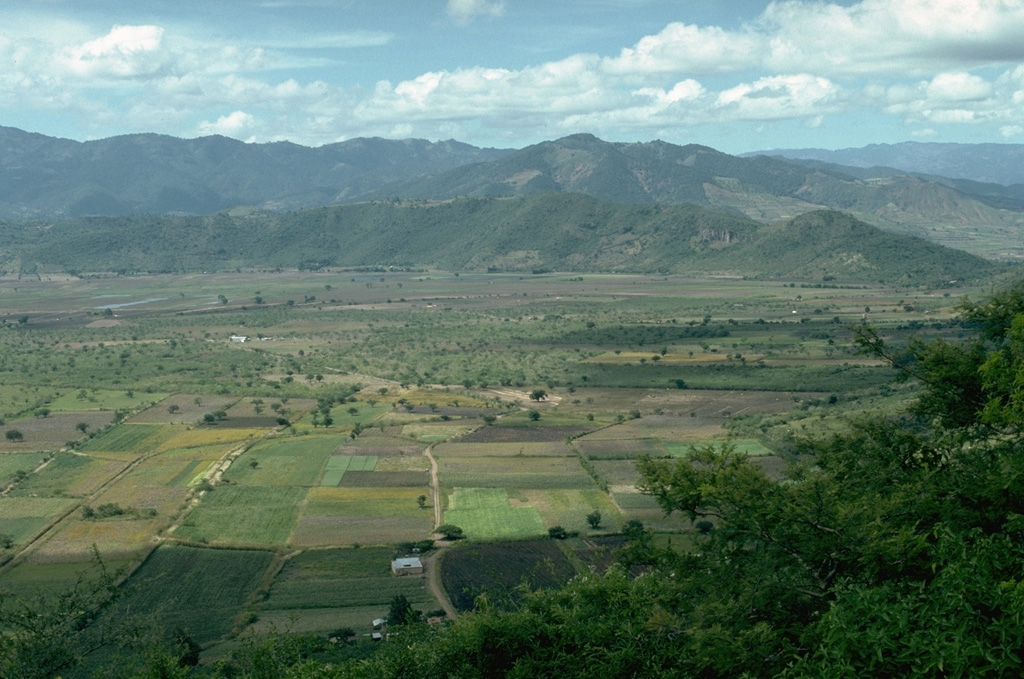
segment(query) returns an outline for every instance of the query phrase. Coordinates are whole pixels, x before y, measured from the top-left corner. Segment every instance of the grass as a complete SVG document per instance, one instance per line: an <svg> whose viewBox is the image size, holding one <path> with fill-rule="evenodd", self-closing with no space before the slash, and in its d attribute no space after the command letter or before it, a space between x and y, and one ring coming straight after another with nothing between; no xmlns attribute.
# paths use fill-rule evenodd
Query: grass
<svg viewBox="0 0 1024 679"><path fill-rule="evenodd" d="M0 453L0 484L13 477L19 472L26 472L31 470L44 458L43 454L36 452L24 452L20 453Z"/></svg>
<svg viewBox="0 0 1024 679"><path fill-rule="evenodd" d="M219 486L204 495L199 506L188 514L174 534L183 539L229 545L265 545L270 546L287 544L298 517L300 503L305 495L305 488L274 486Z"/></svg>
<svg viewBox="0 0 1024 679"><path fill-rule="evenodd" d="M456 488L449 498L449 508L444 513L444 523L456 525L462 528L468 538L503 538L527 537L545 534L547 527L535 507L511 507L506 490L497 488Z"/></svg>
<svg viewBox="0 0 1024 679"><path fill-rule="evenodd" d="M130 395L128 390L91 389L65 393L52 401L47 407L54 411L81 411L98 410L113 411L117 410L130 411L146 404L159 402L168 397L169 393L157 392L138 392L132 391Z"/></svg>
<svg viewBox="0 0 1024 679"><path fill-rule="evenodd" d="M332 427L350 427L358 423L366 426L384 414L390 412L392 408L391 404L379 403L372 405L362 402L350 402L335 406L331 409ZM312 424L312 415L301 419L300 424ZM356 413L350 413L349 409L355 409Z"/></svg>

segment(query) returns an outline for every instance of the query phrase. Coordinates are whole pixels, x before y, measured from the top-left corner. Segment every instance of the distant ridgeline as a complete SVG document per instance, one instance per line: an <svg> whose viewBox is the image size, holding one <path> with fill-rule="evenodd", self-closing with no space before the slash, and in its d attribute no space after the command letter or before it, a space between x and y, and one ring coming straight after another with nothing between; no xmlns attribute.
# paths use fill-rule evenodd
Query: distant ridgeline
<svg viewBox="0 0 1024 679"><path fill-rule="evenodd" d="M8 271L118 272L122 273L207 271L282 267L314 269L361 266L429 267L453 271L529 271L543 270L732 275L756 278L786 277L804 280L922 285L976 282L999 273L1004 267L968 253L909 236L885 232L838 211L816 211L770 226L736 213L715 212L690 204L628 204L611 202L579 194L547 193L511 198L466 198L443 201L381 201L289 212L251 211L204 216L163 216L141 215L79 218L65 221L3 224L0 267Z"/></svg>

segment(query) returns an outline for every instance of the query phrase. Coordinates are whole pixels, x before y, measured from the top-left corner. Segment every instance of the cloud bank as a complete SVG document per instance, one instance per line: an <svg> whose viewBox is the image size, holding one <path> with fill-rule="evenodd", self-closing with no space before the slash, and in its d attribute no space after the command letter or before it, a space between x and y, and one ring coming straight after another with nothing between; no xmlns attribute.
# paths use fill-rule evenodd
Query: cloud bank
<svg viewBox="0 0 1024 679"><path fill-rule="evenodd" d="M911 134L928 135L947 125L991 126L992 134L1011 141L1023 135L1024 83L1024 0L865 0L847 5L805 0L772 1L756 19L734 29L676 22L609 54L580 53L512 69L496 63L424 72L409 78L347 87L324 79L281 77L283 66L302 65L301 48L387 47L395 37L387 32L341 32L305 37L300 46L284 37L259 44L199 39L166 25L113 25L105 34L87 35L73 25L50 39L11 31L0 35L0 108L72 111L99 127L119 117L129 130L161 130L184 136L218 133L256 141L287 139L311 145L368 135L499 140L514 146L585 129L610 139L674 138L706 125L794 123L816 128L834 117L866 110L907 127ZM464 27L479 19L510 20L506 3L481 0L447 0L446 17Z"/></svg>

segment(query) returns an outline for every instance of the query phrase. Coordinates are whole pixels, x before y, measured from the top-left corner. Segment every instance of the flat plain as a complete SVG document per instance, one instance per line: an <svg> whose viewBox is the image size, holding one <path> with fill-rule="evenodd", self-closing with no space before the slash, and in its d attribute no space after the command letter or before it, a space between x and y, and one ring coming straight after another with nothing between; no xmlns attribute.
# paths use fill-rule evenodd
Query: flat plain
<svg viewBox="0 0 1024 679"><path fill-rule="evenodd" d="M95 545L104 561L126 566L133 606L155 606L168 625L192 620L203 596L216 604L196 633L207 645L272 625L315 631L366 626L400 592L423 611L440 608L421 578L391 576L388 561L433 537L437 521L462 527L474 556L460 560L454 548L440 560L442 580L479 594L506 552L483 547L495 540L524 540L522 574L556 553L576 563L618 532L628 521L640 521L661 538L685 541L690 525L636 490L638 457L684 457L697 444L731 445L773 470L785 468L794 434L842 429L847 418L892 410L910 397L908 386L891 384L892 370L859 353L851 341L854 327L868 321L894 342L915 335L955 339L965 330L951 321L960 295L979 291L650 275L496 274L387 270L322 270L61 279L0 277L0 314L28 321L0 326L0 352L20 358L0 365L0 531L11 545L0 549L0 587L61 586L89 567ZM222 594L224 570L238 570L234 595ZM547 540L548 530L556 527L580 535L565 542ZM170 585L184 568L207 578ZM110 295L127 304L108 314L101 308ZM249 597L259 587L270 595Z"/></svg>

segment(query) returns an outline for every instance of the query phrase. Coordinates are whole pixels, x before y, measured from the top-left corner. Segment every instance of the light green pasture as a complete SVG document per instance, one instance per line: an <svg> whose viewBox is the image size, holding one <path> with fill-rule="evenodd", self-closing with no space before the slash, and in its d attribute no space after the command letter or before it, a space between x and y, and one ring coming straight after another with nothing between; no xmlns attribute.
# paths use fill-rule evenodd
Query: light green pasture
<svg viewBox="0 0 1024 679"><path fill-rule="evenodd" d="M205 494L199 506L187 515L174 534L184 539L222 544L251 545L283 545L287 543L298 516L300 504L306 491L303 487L234 486L219 486Z"/></svg>
<svg viewBox="0 0 1024 679"><path fill-rule="evenodd" d="M47 406L54 411L121 410L132 410L151 403L157 403L168 397L170 393L158 392L148 393L134 390L130 396L127 390L123 391L100 389L70 391L62 394Z"/></svg>
<svg viewBox="0 0 1024 679"><path fill-rule="evenodd" d="M506 490L498 488L456 488L449 497L449 509L444 512L444 523L456 525L462 528L468 538L508 538L532 536L545 534L547 528L538 510L534 507L511 507Z"/></svg>

